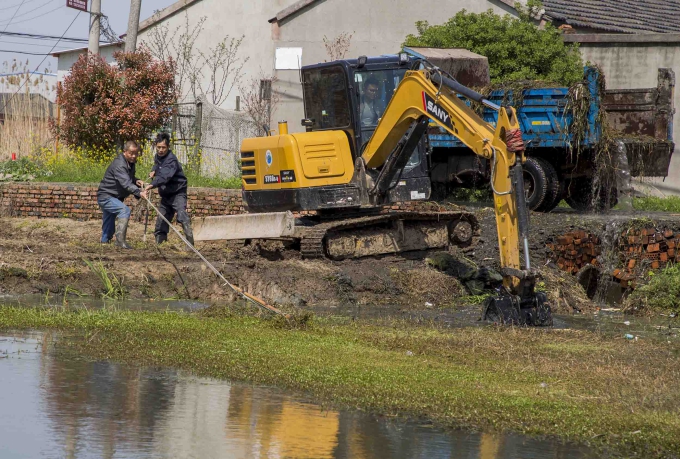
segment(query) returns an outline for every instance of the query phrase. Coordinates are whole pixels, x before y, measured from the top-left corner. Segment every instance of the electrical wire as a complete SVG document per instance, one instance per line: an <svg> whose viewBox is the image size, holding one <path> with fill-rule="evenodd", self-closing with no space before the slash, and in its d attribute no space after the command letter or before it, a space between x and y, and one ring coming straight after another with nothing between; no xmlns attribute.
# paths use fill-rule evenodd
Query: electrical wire
<svg viewBox="0 0 680 459"><path fill-rule="evenodd" d="M26 0L22 0L21 4L19 6L15 11L12 17L9 21L5 26L2 32L0 32L0 37L1 37L13 20L18 12L24 4Z"/></svg>
<svg viewBox="0 0 680 459"><path fill-rule="evenodd" d="M4 112L5 109L8 105L13 99L21 90L29 79L25 79L21 86L17 90L5 103L0 112ZM45 57L42 60L35 69L36 73L47 58L48 55L49 57L58 44L60 40L58 40L53 47L49 54L44 54ZM65 36L69 29L72 27L76 20L80 15L81 11L78 12L63 34L62 36Z"/></svg>
<svg viewBox="0 0 680 459"><path fill-rule="evenodd" d="M43 4L38 6L32 10L26 12L15 16L14 18L17 18L25 16L31 14L35 12L41 8L48 5L49 4L54 2L56 0L48 0L47 2ZM4 21L0 21L1 22L6 22ZM8 21L11 22L11 21L12 20Z"/></svg>
<svg viewBox="0 0 680 459"><path fill-rule="evenodd" d="M12 50L8 50L0 49L0 52L4 52L16 54L30 55L39 56L52 56L52 52L48 53L37 53L25 51Z"/></svg>
<svg viewBox="0 0 680 459"><path fill-rule="evenodd" d="M53 45L46 44L34 43L30 43L18 41L4 40L0 40L0 43L16 44L21 45L27 46L38 47L51 48L52 46Z"/></svg>
<svg viewBox="0 0 680 459"><path fill-rule="evenodd" d="M38 0L25 0L27 1L20 3L22 4L16 4L14 5L1 8L0 7L0 11L2 11L14 8L23 4L31 3Z"/></svg>
<svg viewBox="0 0 680 459"><path fill-rule="evenodd" d="M54 12L61 9L66 8L66 6L60 6L52 10L46 12L40 15L22 20L20 21L14 22L14 24L18 24L31 21L38 18L45 16Z"/></svg>
<svg viewBox="0 0 680 459"><path fill-rule="evenodd" d="M9 36L13 36L21 38L33 39L40 40L57 40L74 42L83 43L88 43L90 39L86 38L82 38L68 37L61 38L57 36L46 35L38 34L34 34L22 32L5 32L4 35Z"/></svg>

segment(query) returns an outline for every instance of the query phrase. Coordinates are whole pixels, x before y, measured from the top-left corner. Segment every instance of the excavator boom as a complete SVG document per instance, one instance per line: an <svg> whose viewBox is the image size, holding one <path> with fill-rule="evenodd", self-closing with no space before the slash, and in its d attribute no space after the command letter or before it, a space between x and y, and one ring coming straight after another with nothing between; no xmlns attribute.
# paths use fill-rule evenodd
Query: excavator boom
<svg viewBox="0 0 680 459"><path fill-rule="evenodd" d="M491 161L492 170L491 183L493 194L502 272L507 293L488 302L484 314L493 315L505 322L538 324L553 323L543 294L534 292L535 273L531 268L528 241L528 214L523 183L522 167L524 147L515 110L511 107L500 107L484 99L482 95L461 85L435 68L408 71L391 99L360 159L361 169L370 170L381 168L368 192L375 197L386 192L405 165L431 121L459 139L477 155ZM458 94L498 110L499 115L496 127L485 122L459 98ZM525 266L522 270L520 252L523 251Z"/></svg>

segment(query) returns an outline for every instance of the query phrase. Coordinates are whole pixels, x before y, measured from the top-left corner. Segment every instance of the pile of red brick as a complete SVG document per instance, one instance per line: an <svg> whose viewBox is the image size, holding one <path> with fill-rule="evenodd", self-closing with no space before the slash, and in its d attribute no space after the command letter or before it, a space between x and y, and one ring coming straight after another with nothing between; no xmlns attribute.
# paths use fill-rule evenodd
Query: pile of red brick
<svg viewBox="0 0 680 459"><path fill-rule="evenodd" d="M584 265L591 264L597 266L597 257L601 252L600 241L598 237L594 235L581 230L577 230L558 237L555 243L548 243L547 246L553 253L553 259L561 270L574 274L578 272Z"/></svg>
<svg viewBox="0 0 680 459"><path fill-rule="evenodd" d="M624 287L635 287L635 280L642 269L660 269L670 262L680 261L678 250L680 243L680 233L675 233L671 230L659 230L651 227L643 229L631 229L623 232L619 240L619 248L624 268L615 270L612 274Z"/></svg>

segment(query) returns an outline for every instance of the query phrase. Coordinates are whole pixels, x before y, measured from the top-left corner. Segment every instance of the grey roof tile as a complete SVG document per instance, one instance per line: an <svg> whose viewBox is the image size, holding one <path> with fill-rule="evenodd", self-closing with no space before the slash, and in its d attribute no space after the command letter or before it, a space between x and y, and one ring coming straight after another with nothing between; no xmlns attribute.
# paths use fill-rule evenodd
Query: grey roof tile
<svg viewBox="0 0 680 459"><path fill-rule="evenodd" d="M669 33L680 32L680 0L544 0L544 5L547 15L573 26L586 27L620 33Z"/></svg>

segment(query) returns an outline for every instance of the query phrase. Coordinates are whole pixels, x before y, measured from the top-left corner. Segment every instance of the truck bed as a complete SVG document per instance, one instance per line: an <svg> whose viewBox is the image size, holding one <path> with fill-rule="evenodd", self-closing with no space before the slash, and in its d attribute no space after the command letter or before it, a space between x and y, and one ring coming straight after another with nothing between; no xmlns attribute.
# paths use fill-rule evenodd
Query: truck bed
<svg viewBox="0 0 680 459"><path fill-rule="evenodd" d="M587 132L583 133L582 148L593 148L602 138L602 127L599 121L600 110L604 108L610 128L614 130L613 135L625 143L632 176L666 176L674 148L672 124L673 120L673 99L674 75L672 69L659 69L659 82L656 88L625 90L607 90L602 95L598 83L598 69L593 67L585 67L585 86L590 102L587 118ZM556 149L552 154L559 154L571 148L573 137L569 132L573 120L570 113L564 113L568 103L569 88L563 87L530 88L523 91L522 100L517 112L529 156L537 149ZM460 141L437 127L431 127L429 131L430 145L435 148L466 148ZM498 105L512 103L512 91L497 90L491 93L489 99ZM498 113L485 107L482 115L486 122L496 125Z"/></svg>

